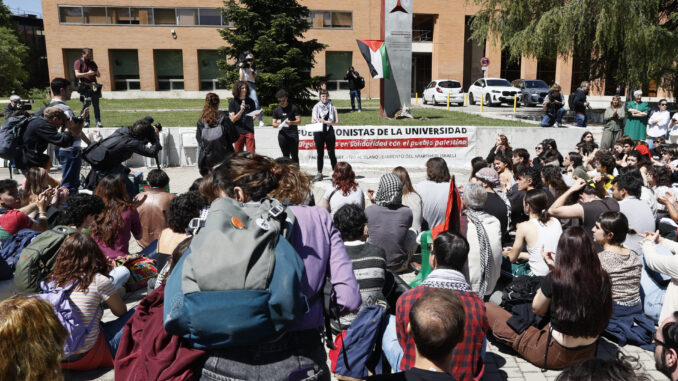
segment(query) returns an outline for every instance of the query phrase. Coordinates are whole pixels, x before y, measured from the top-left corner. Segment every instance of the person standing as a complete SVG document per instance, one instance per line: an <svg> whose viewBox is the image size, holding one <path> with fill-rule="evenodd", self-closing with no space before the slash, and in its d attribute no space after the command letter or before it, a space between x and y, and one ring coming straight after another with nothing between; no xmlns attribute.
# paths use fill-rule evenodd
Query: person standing
<svg viewBox="0 0 678 381"><path fill-rule="evenodd" d="M313 133L317 154L317 166L318 174L312 179L315 181L321 181L323 177L322 173L324 161L324 149L326 144L329 157L333 170L337 162L335 154L335 149L336 139L333 126L339 124L338 114L336 109L329 98L329 92L326 90L319 90L320 101L314 107L312 111L312 123L322 123L322 131Z"/></svg>
<svg viewBox="0 0 678 381"><path fill-rule="evenodd" d="M298 126L301 122L301 115L297 106L289 103L287 90L281 89L275 94L279 104L274 110L272 124L274 128L280 128L278 139L279 144L283 157L289 158L298 165L299 164L298 151L299 135L298 130Z"/></svg>
<svg viewBox="0 0 678 381"><path fill-rule="evenodd" d="M255 101L248 97L250 90L248 82L240 80L235 82L232 92L234 97L229 103L229 114L231 122L235 124L239 136L234 145L235 152L243 151L244 146L248 152L255 152L255 146L253 117L246 115L257 109Z"/></svg>
<svg viewBox="0 0 678 381"><path fill-rule="evenodd" d="M98 69L98 65L92 60L92 49L86 48L82 50L82 55L80 59L74 62L75 78L79 81L78 92L80 93L83 104L83 109L91 104L93 108L97 127L103 127L101 122L99 102L101 95L101 88L97 81L97 77L101 77ZM88 113L83 127L89 127L90 119Z"/></svg>
<svg viewBox="0 0 678 381"><path fill-rule="evenodd" d="M233 143L238 139L239 135L235 130L235 128L228 118L226 112L219 110L219 106L220 100L218 95L214 93L207 93L201 116L197 123L196 135L196 139L200 147L200 152L198 162L200 174L204 176L213 166L218 164L223 161L228 154L234 152Z"/></svg>
<svg viewBox="0 0 678 381"><path fill-rule="evenodd" d="M356 111L355 104L355 100L357 97L358 107L358 112L362 112L361 105L361 98L360 91L363 87L364 79L362 81L358 72L355 71L353 66L350 66L349 69L345 75L343 79L348 81L350 98L351 100L351 107L352 111Z"/></svg>
<svg viewBox="0 0 678 381"><path fill-rule="evenodd" d="M586 127L588 119L587 110L589 106L589 102L587 100L587 96L589 87L589 83L587 81L583 81L580 85L575 94L574 98L573 105L570 105L570 108L575 111L576 117L577 127Z"/></svg>
<svg viewBox="0 0 678 381"><path fill-rule="evenodd" d="M616 141L623 135L623 123L625 115L621 102L621 98L617 95L612 98L610 106L605 110L604 119L605 124L601 141L600 149L611 149Z"/></svg>
<svg viewBox="0 0 678 381"><path fill-rule="evenodd" d="M626 103L626 107L627 116L625 124L625 135L627 135L633 140L645 140L646 136L646 127L648 119L649 106L647 102L642 102L642 90L637 90L633 92L634 100Z"/></svg>
<svg viewBox="0 0 678 381"><path fill-rule="evenodd" d="M260 109L260 104L259 104L255 81L258 74L254 64L254 58L253 54L249 53L246 56L245 61L240 63L239 74L239 81L245 81L249 85L248 94L249 98L253 100L255 105L256 110ZM263 119L261 113L258 116L259 123L259 127L263 127L264 125Z"/></svg>
<svg viewBox="0 0 678 381"><path fill-rule="evenodd" d="M670 113L668 110L668 103L666 99L661 99L658 104L659 109L651 115L648 121L650 126L647 130L647 140L649 149L655 149L655 139L661 137L666 138L668 133L668 126L671 119Z"/></svg>

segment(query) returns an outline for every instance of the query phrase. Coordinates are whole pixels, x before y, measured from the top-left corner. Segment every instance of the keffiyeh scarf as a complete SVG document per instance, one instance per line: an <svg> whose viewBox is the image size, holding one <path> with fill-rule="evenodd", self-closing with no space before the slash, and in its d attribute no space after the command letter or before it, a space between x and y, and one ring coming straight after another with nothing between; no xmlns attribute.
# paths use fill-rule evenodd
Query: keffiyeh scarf
<svg viewBox="0 0 678 381"><path fill-rule="evenodd" d="M472 289L463 275L463 274L458 271L450 269L436 269L431 272L421 285L427 287L459 291L472 292Z"/></svg>
<svg viewBox="0 0 678 381"><path fill-rule="evenodd" d="M397 206L402 204L402 191L403 185L399 178L393 174L389 173L381 176L379 185L375 197L375 204L386 207L391 206Z"/></svg>
<svg viewBox="0 0 678 381"><path fill-rule="evenodd" d="M487 233L481 221L480 216L482 212L466 209L463 213L467 216L468 220L474 224L478 238L480 259L482 269L480 289L477 291L477 295L482 299L484 297L487 290L488 281L493 265L491 247Z"/></svg>

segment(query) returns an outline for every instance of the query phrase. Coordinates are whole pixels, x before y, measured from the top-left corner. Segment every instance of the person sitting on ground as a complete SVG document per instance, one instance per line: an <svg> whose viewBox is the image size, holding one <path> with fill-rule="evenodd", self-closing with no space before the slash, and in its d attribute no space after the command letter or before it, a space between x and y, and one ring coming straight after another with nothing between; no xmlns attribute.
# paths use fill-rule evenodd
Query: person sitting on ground
<svg viewBox="0 0 678 381"><path fill-rule="evenodd" d="M644 181L643 175L639 169L632 166L627 167L623 168L619 171L620 175L630 176L636 179L638 183L642 184L640 194L640 200L644 202L649 207L652 214L655 220L657 216L658 206L657 198L652 190L649 185L649 174L653 171L652 166L648 171L647 182L647 186Z"/></svg>
<svg viewBox="0 0 678 381"><path fill-rule="evenodd" d="M512 151L512 158L513 164L514 166L520 163L524 164L527 168L531 166L530 155L528 151L526 149L522 148L518 148Z"/></svg>
<svg viewBox="0 0 678 381"><path fill-rule="evenodd" d="M414 188L421 197L423 207L422 212L425 223L421 230L428 230L444 222L446 218L446 207L450 190L450 182L452 178L447 165L444 159L439 157L427 159L426 166L426 171L427 179L416 184Z"/></svg>
<svg viewBox="0 0 678 381"><path fill-rule="evenodd" d="M469 325L463 311L464 305L461 299L453 293L433 289L424 293L413 303L408 315L409 320L405 331L414 343L415 349L414 365L403 372L387 375L381 375L367 378L372 381L383 381L430 380L445 381L464 380L448 370L455 365L455 353L457 348L465 345L468 339L465 335L468 331L464 328Z"/></svg>
<svg viewBox="0 0 678 381"><path fill-rule="evenodd" d="M340 208L344 205L349 204L354 204L364 209L365 205L364 192L355 180L355 174L350 164L342 161L335 164L332 179L332 186L327 188L321 200L321 206L325 207L332 215Z"/></svg>
<svg viewBox="0 0 678 381"><path fill-rule="evenodd" d="M615 154L616 165L619 167L626 166L626 160L629 153L634 149L635 145L633 140L628 136L622 136L617 142L622 148L622 152L616 155Z"/></svg>
<svg viewBox="0 0 678 381"><path fill-rule="evenodd" d="M134 312L134 309L128 311L127 306L117 292L124 284L129 276L129 271L123 266L114 269L114 278L109 278L110 264L94 240L88 235L78 232L66 239L60 249L56 259L54 271L46 278L46 283L51 283L58 287L64 287L77 282L69 297L81 314L82 323L89 328L87 335L79 348L68 358L62 360L62 369L89 370L104 367L112 367L119 341L124 325ZM118 319L105 323L100 323L103 315L103 301Z"/></svg>
<svg viewBox="0 0 678 381"><path fill-rule="evenodd" d="M542 144L544 148L542 154L545 152L551 151L557 156L558 164L558 165L562 167L563 157L559 151L557 145L557 143L555 139L547 138L542 141Z"/></svg>
<svg viewBox="0 0 678 381"><path fill-rule="evenodd" d="M631 219L627 221L630 229L636 232L643 232L654 231L655 227L655 218L650 208L646 202L640 199L642 191L642 180L637 177L630 174L623 174L614 178L611 190L612 195L619 205L619 211ZM629 247L629 242L625 242L624 246Z"/></svg>
<svg viewBox="0 0 678 381"><path fill-rule="evenodd" d="M512 148L509 143L507 137L503 134L499 134L496 139L495 144L491 149L485 160L489 163L493 163L496 155L500 154L510 158L512 157Z"/></svg>
<svg viewBox="0 0 678 381"><path fill-rule="evenodd" d="M392 173L396 175L399 178L403 185L403 190L402 203L411 209L413 216L412 226L409 228L417 234L421 232L421 228L423 220L423 202L421 196L416 191L411 181L409 174L405 168L401 166L398 166L393 169Z"/></svg>
<svg viewBox="0 0 678 381"><path fill-rule="evenodd" d="M416 340L407 328L412 324L412 312L417 301L424 297L427 293L436 290L449 295L454 295L462 301L463 308L452 310L449 306L442 310L444 314L454 314L463 310L465 315L465 322L463 326L463 339L447 358L453 361L441 370L451 373L457 380L472 380L481 375L484 369L482 350L488 326L487 319L482 300L474 292L462 273L469 259L470 245L463 235L451 232L443 232L436 237L430 257L430 263L434 270L421 285L407 291L398 299L396 310L396 327L398 342L403 353L399 366L399 370L406 370L417 367L415 357ZM388 359L395 358L392 353L387 353Z"/></svg>
<svg viewBox="0 0 678 381"><path fill-rule="evenodd" d="M641 236L644 238L640 243L645 264L648 269L670 276L672 281L668 284L662 303L658 303L662 307L657 321L661 322L670 317L673 311L678 311L678 256L674 255L678 252L678 242L664 238L657 232L646 232ZM657 245L662 245L668 248L673 255L660 255L657 251ZM650 311L646 304L645 311L646 315L650 315ZM642 289L647 294L648 290Z"/></svg>
<svg viewBox="0 0 678 381"><path fill-rule="evenodd" d="M541 172L544 185L548 192L547 196L549 196L549 205L557 198L567 191L568 187L563 179L563 176L559 167L547 166L543 167Z"/></svg>
<svg viewBox="0 0 678 381"><path fill-rule="evenodd" d="M511 188L515 182L513 176L513 168L512 159L501 154L502 155L496 155L493 163L495 169L499 175L501 188L502 188L504 192L508 192Z"/></svg>
<svg viewBox="0 0 678 381"><path fill-rule="evenodd" d="M467 230L465 234L470 246L469 258L463 270L465 276L475 293L481 298L492 295L499 279L502 259L501 226L498 219L484 210L488 194L480 184L469 183L465 188L462 197L464 208L462 219L466 221ZM460 225L464 226L463 220Z"/></svg>
<svg viewBox="0 0 678 381"><path fill-rule="evenodd" d="M548 274L549 270L541 254L541 250L551 251L555 251L562 231L561 225L559 221L548 214L548 198L545 190L537 189L527 191L523 203L525 213L529 215L529 220L518 225L517 227L515 240L513 246L504 248L503 253L512 263L519 259L528 260L529 262L528 266L530 275L539 276L544 276ZM527 252L521 251L525 245Z"/></svg>
<svg viewBox="0 0 678 381"><path fill-rule="evenodd" d="M593 243L582 227L573 227L565 230L561 236L556 252L544 252L544 260L550 269L534 299L532 305L535 314L540 316L550 312L551 322L541 329L530 325L519 333L507 323L512 314L494 303L486 302L486 310L491 331L495 339L517 351L525 360L538 367L557 370L576 364L583 360L595 357L598 337L602 334L608 325L612 312L612 295L610 278L601 266L600 261L594 250ZM556 253L555 263L553 257Z"/></svg>
<svg viewBox="0 0 678 381"><path fill-rule="evenodd" d="M520 166L515 172L516 182L511 192L507 196L511 204L511 216L512 223L517 224L529 220L528 215L525 214L523 206L523 200L527 191L535 189L543 189L541 174L538 169L531 167L525 168Z"/></svg>
<svg viewBox="0 0 678 381"><path fill-rule="evenodd" d="M651 381L650 377L641 373L637 373L641 366L637 357L628 356L619 350L615 357L608 359L592 358L567 368L556 377L555 381L616 381L620 380L631 381Z"/></svg>
<svg viewBox="0 0 678 381"><path fill-rule="evenodd" d="M154 241L159 239L161 233L167 226L166 217L170 202L176 197L176 194L170 193L166 190L170 180L167 174L163 171L159 169L153 169L148 173L147 180L150 186L149 191L138 194L134 200L141 203L137 209L142 229L141 238L137 240L139 245L144 248Z"/></svg>
<svg viewBox="0 0 678 381"><path fill-rule="evenodd" d="M654 352L655 364L656 369L665 375L672 381L678 381L678 326L676 323L678 320L678 311L674 311L671 316L663 320L656 333L654 338L655 348Z"/></svg>
<svg viewBox="0 0 678 381"><path fill-rule="evenodd" d="M25 181L22 187L21 204L25 206L36 201L39 195L50 187L58 187L61 183L57 180L51 177L46 169L38 167L29 168L25 177Z"/></svg>
<svg viewBox="0 0 678 381"><path fill-rule="evenodd" d="M641 277L643 265L641 256L638 252L629 249L624 245L629 229L629 223L625 215L619 212L607 212L600 215L593 229L593 239L604 248L598 254L602 267L610 277L612 290L613 305L613 314L605 333L621 345L628 343L638 345L649 345L654 328L654 322L643 315L643 305L641 301Z"/></svg>
<svg viewBox="0 0 678 381"><path fill-rule="evenodd" d="M487 194L486 200L482 210L498 219L501 225L501 236L502 242L508 241L508 229L510 222L510 203L505 193L501 188L498 173L492 168L484 168L477 172L475 177L483 187Z"/></svg>
<svg viewBox="0 0 678 381"><path fill-rule="evenodd" d="M22 207L19 195L17 181L10 179L4 179L0 181L0 242L8 239L19 231L28 228L38 231L43 231L48 228L47 209L50 199L48 190L41 193L36 200ZM39 216L35 221L28 216L37 210Z"/></svg>
<svg viewBox="0 0 678 381"><path fill-rule="evenodd" d="M16 297L0 302L0 359L0 377L4 380L38 381L49 380L60 381L64 379L60 366L62 354L62 349L68 333L55 314L52 306L49 302L33 297Z"/></svg>
<svg viewBox="0 0 678 381"><path fill-rule="evenodd" d="M404 271L408 268L409 262L416 246L416 234L411 229L413 217L412 211L402 204L402 184L396 175L388 173L381 176L378 189L374 197L374 204L367 207L365 211L368 221L369 237L367 241L385 250L388 268L396 272Z"/></svg>
<svg viewBox="0 0 678 381"><path fill-rule="evenodd" d="M337 332L348 328L363 308L372 305L380 305L386 308L387 304L383 291L385 281L386 261L386 253L382 248L367 242L367 218L361 208L353 204L348 204L343 206L335 213L333 218L334 224L340 233L350 260L352 261L353 271L360 289L362 304L358 312L348 314L339 318L339 321L332 321L332 326Z"/></svg>
<svg viewBox="0 0 678 381"><path fill-rule="evenodd" d="M106 256L113 260L119 257L123 257L129 254L129 242L132 235L137 239L141 239L142 228L138 213L134 204L130 202L130 199L125 187L125 178L119 174L105 176L99 183L94 193L102 199L105 205L105 209L96 219L92 228L92 236Z"/></svg>

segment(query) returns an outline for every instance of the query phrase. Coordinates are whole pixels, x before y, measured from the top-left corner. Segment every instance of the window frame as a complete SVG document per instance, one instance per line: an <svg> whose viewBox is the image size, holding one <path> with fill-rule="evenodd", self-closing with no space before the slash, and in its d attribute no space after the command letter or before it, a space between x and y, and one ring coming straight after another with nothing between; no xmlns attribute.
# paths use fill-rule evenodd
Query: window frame
<svg viewBox="0 0 678 381"><path fill-rule="evenodd" d="M310 10L310 13L308 19L310 25L309 29L327 29L348 30L354 30L354 24L353 11L349 10ZM333 12L342 13L349 13L351 18L351 27L339 27L331 26L327 27L323 26L321 27L317 27L313 26L313 17L312 17L314 13L328 13L330 21L331 23L333 19L332 14Z"/></svg>
<svg viewBox="0 0 678 381"><path fill-rule="evenodd" d="M231 28L233 27L224 21L222 8L196 7L165 7L143 6L135 6L95 5L77 5L59 4L58 9L57 16L60 24L65 25L100 26L114 26L118 27L122 26L145 27L165 27L169 26L178 27L206 27L219 28L224 27ZM131 23L123 24L118 24L109 22L109 8L127 8L129 13L130 21L132 20L132 9L148 9L153 20L152 24ZM105 8L105 17L106 23L85 23L85 19L84 8ZM173 9L175 15L173 24L160 24L156 23L155 13L157 9ZM178 9L195 9L196 24L192 25L180 25L178 18ZM221 16L219 25L211 24L201 24L200 14L201 10L216 10ZM68 8L79 9L80 13L80 22L63 22L61 15L61 8ZM349 29L347 28L335 28L338 29Z"/></svg>

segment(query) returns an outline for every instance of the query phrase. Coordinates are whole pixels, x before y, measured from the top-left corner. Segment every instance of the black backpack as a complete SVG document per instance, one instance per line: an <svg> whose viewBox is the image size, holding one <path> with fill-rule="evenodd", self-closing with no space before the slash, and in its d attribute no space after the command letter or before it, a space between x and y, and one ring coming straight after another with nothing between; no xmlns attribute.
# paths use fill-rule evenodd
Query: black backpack
<svg viewBox="0 0 678 381"><path fill-rule="evenodd" d="M210 126L206 124L201 133L201 141L199 141L200 147L199 168L210 167L222 161L228 153L233 152L232 144L237 140L239 135L229 120L226 120L226 114L222 112L215 126ZM223 122L227 121L226 126Z"/></svg>
<svg viewBox="0 0 678 381"><path fill-rule="evenodd" d="M575 109L576 91L575 91L568 96L568 106L570 110L574 111Z"/></svg>
<svg viewBox="0 0 678 381"><path fill-rule="evenodd" d="M358 89L361 90L365 87L365 81L363 77L361 76L359 76L358 79Z"/></svg>
<svg viewBox="0 0 678 381"><path fill-rule="evenodd" d="M125 146L126 143L133 139L132 137L116 131L114 134L104 139L90 145L83 151L82 158L89 163L95 168L104 170L113 168L120 164L123 160L120 154L120 149Z"/></svg>

